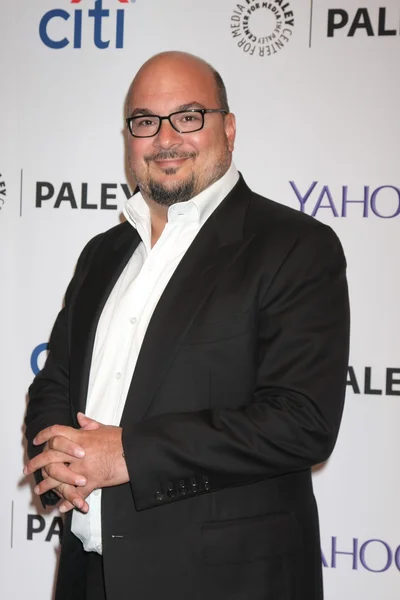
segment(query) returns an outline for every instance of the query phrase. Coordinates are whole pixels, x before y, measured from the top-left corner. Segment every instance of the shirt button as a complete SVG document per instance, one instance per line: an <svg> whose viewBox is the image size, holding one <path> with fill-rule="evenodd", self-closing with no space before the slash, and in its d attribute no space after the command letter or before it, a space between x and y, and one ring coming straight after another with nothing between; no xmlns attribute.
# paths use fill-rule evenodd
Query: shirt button
<svg viewBox="0 0 400 600"><path fill-rule="evenodd" d="M133 325L137 323L137 319L134 317L133 316L130 320L130 323Z"/></svg>
<svg viewBox="0 0 400 600"><path fill-rule="evenodd" d="M116 374L116 379L120 379L121 377L121 373L119 372L117 373Z"/></svg>
<svg viewBox="0 0 400 600"><path fill-rule="evenodd" d="M99 496L100 495L100 491L99 489L95 489L93 492L93 493L95 496Z"/></svg>

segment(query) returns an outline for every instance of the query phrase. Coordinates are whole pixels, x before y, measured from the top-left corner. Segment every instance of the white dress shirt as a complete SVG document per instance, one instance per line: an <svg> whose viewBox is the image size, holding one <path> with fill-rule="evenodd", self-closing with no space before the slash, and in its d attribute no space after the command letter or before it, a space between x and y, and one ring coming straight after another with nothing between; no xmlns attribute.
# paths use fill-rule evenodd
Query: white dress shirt
<svg viewBox="0 0 400 600"><path fill-rule="evenodd" d="M86 411L86 415L104 424L119 425L140 350L148 325L158 302L173 273L204 223L238 181L239 175L233 163L225 175L191 200L169 206L166 226L156 244L151 248L151 225L149 208L139 192L127 201L124 212L127 221L136 229L142 239L116 283L105 305L98 323L91 363ZM101 490L95 490L86 499L90 508L86 515L74 509L71 530L82 542L85 550L102 553L101 520Z"/></svg>

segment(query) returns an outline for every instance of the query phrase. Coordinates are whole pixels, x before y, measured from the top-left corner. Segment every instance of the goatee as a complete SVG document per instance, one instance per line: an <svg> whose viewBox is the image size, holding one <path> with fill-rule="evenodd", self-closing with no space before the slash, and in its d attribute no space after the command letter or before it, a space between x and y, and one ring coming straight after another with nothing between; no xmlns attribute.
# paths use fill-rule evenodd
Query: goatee
<svg viewBox="0 0 400 600"><path fill-rule="evenodd" d="M191 199L195 194L195 178L193 173L190 178L185 181L175 183L171 188L158 183L154 179L150 179L148 186L149 195L153 201L162 206L169 207L180 202L185 202ZM171 173L166 174L172 174L173 169L171 169Z"/></svg>

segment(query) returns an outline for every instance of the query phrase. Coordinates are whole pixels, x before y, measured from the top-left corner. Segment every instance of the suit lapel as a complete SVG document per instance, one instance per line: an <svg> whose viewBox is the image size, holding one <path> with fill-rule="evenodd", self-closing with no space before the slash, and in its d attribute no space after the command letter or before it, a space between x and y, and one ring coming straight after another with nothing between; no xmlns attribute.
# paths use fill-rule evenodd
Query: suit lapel
<svg viewBox="0 0 400 600"><path fill-rule="evenodd" d="M145 417L163 380L179 349L185 334L216 285L222 272L245 248L253 236L244 237L243 232L244 220L250 192L241 178L234 188L204 225L185 254L164 291L157 305L150 322L141 348L122 416L121 424L139 421Z"/></svg>
<svg viewBox="0 0 400 600"><path fill-rule="evenodd" d="M71 397L77 412L85 410L91 360L97 325L107 299L129 259L140 242L140 238L135 229L129 223L125 223L116 229L112 230L105 236L118 233L116 238L110 245L105 238L87 275L77 296L76 303L73 313L71 340L71 383L74 387L71 391Z"/></svg>

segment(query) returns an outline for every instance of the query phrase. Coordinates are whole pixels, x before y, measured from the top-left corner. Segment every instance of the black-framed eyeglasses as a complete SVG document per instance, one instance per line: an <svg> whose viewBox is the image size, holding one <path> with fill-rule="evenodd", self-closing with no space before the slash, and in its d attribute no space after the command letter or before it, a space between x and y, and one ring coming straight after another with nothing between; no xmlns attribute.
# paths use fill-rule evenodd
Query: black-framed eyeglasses
<svg viewBox="0 0 400 600"><path fill-rule="evenodd" d="M201 130L204 126L204 115L208 113L223 113L227 114L227 111L223 109L189 109L187 110L174 112L167 116L151 115L143 115L126 118L127 125L132 136L143 138L155 136L159 132L163 120L168 120L172 127L179 133L190 133Z"/></svg>

